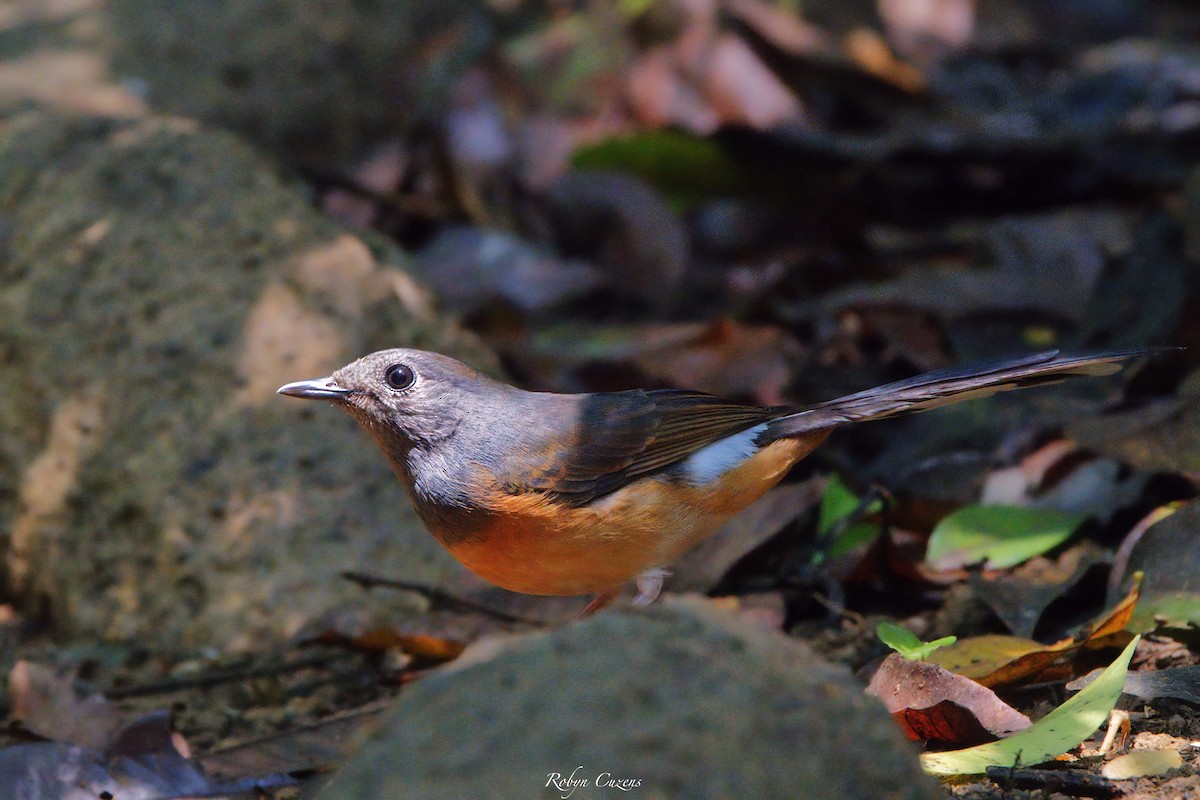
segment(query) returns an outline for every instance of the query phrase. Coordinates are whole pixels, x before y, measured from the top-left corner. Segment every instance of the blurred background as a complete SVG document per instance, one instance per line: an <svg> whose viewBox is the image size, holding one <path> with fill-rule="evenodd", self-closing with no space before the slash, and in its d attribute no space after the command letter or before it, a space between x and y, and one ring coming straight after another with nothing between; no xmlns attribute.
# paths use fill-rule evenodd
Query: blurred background
<svg viewBox="0 0 1200 800"><path fill-rule="evenodd" d="M5 313L0 501L10 522L9 593L69 630L168 633L168 640L209 640L209 613L275 631L281 616L264 571L291 571L298 552L440 581L459 573L396 502L382 463L342 418L275 401L274 386L323 373L371 349L405 344L444 350L531 389L577 392L677 385L762 404L815 402L951 363L1041 349L1076 350L1198 344L1195 258L1199 258L1200 12L1189 2L970 0L259 1L13 0L0 6ZM1173 417L1132 436L1138 404L1176 392L1200 348L1143 368L1124 391L1098 380L842 432L795 476L839 474L860 492L874 484L946 508L978 496L991 468L1028 454L1060 433L1154 474L1191 474L1196 433ZM1134 422L1087 422L1122 401ZM175 604L149 601L165 568ZM1188 492L1175 476L1142 505ZM396 528L414 528L413 543L396 554ZM77 584L92 601L63 599ZM57 573L76 560L87 576ZM215 590L214 571L237 579Z"/></svg>
<svg viewBox="0 0 1200 800"><path fill-rule="evenodd" d="M370 230L400 245L437 308L480 335L514 377L532 387L577 390L656 384L690 386L759 402L823 399L861 383L983 356L1041 348L1187 344L1195 228L1188 180L1200 118L1195 11L1188 3L1121 0L1045 4L1015 0L611 0L607 2L349 2L161 3L61 1L29 4L40 31L60 40L16 60L45 83L23 90L37 99L125 115L153 109L235 131L261 146L310 189L313 203L354 230ZM89 58L96 82L104 72L112 85L90 91L79 83Z"/></svg>
<svg viewBox="0 0 1200 800"><path fill-rule="evenodd" d="M399 501L382 461L340 416L278 402L271 391L285 381L320 375L376 347L413 345L446 351L527 388L568 392L677 385L764 404L813 402L952 363L1031 351L1193 345L1136 373L1129 385L1092 380L847 430L798 468L795 480L838 473L859 494L874 485L914 500L916 530L981 493L990 473L1060 436L1157 477L1122 512L1110 536L1158 502L1185 496L1200 459L1194 414L1165 406L1196 361L1200 193L1200 10L1171 0L1040 3L1011 0L597 0L593 2L292 0L240 1L14 0L0 5L0 164L3 222L0 506L9 527L8 594L58 630L205 643L236 618L243 642L280 624L279 592L300 589L313 602L284 624L292 632L331 608L359 607L357 589L330 589L339 567L367 565L432 582L465 580ZM1157 417L1136 410L1157 399Z"/></svg>
<svg viewBox="0 0 1200 800"><path fill-rule="evenodd" d="M1086 515L1086 554L1067 571L1084 599L1037 630L1055 636L1118 593L1123 572L1107 569L1128 532L1154 508L1195 497L1200 464L1200 313L1200 7L1185 0L377 0L9 0L0 3L0 399L1 667L36 645L62 666L168 673L199 647L240 654L315 631L362 631L384 621L469 640L492 622L439 616L418 596L365 591L339 575L361 569L564 620L574 608L508 596L477 583L425 535L377 453L341 414L276 399L278 384L319 376L374 348L412 346L441 350L526 388L570 392L683 386L760 404L808 404L950 364L1033 351L1188 346L1121 377L1010 395L838 432L741 531L740 544L681 565L676 590L759 596L766 617L818 637L825 611L804 589L824 501L851 510L870 492L892 497L886 538L847 543L832 574L851 609L934 613L957 578L933 580L920 562L930 530L950 511L983 498ZM983 613L926 623L931 632L987 627ZM193 719L201 744L223 736ZM834 641L865 657L871 646Z"/></svg>

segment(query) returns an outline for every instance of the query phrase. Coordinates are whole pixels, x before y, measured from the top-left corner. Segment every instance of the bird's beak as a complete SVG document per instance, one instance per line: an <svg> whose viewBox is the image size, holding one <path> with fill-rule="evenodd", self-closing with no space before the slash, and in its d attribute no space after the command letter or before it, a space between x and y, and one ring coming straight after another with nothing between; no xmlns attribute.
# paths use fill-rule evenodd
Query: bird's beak
<svg viewBox="0 0 1200 800"><path fill-rule="evenodd" d="M294 382L284 385L277 390L278 394L305 399L324 400L341 400L350 394L350 390L339 386L331 376L317 379Z"/></svg>

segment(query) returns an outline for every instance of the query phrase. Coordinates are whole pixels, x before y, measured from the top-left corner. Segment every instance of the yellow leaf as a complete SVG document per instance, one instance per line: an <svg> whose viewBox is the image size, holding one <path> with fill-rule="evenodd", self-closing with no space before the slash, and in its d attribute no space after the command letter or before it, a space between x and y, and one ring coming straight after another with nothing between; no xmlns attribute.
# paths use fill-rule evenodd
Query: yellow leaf
<svg viewBox="0 0 1200 800"><path fill-rule="evenodd" d="M1103 776L1111 780L1123 780L1140 777L1160 775L1183 765L1182 756L1175 749L1139 751L1120 756L1105 764L1101 771Z"/></svg>

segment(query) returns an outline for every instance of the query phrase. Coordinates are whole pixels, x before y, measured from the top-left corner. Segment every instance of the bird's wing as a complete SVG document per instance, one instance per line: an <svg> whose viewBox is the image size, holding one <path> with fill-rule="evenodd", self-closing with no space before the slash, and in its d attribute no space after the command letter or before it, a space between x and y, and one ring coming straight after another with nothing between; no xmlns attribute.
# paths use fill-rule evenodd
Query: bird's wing
<svg viewBox="0 0 1200 800"><path fill-rule="evenodd" d="M574 410L575 419L568 435L554 446L532 448L540 455L527 457L508 471L507 490L516 492L529 491L545 492L573 505L584 505L623 486L637 478L679 462L709 444L781 415L781 410L739 404L702 393L671 390L635 391L590 394L579 397Z"/></svg>
<svg viewBox="0 0 1200 800"><path fill-rule="evenodd" d="M1129 350L1079 356L1062 356L1056 351L1048 351L1021 358L973 364L931 372L836 399L775 419L759 439L761 443L852 422L886 418L897 415L922 411L977 397L984 397L1003 391L1056 383L1070 376L1105 375L1118 372L1126 361L1156 352L1152 350Z"/></svg>

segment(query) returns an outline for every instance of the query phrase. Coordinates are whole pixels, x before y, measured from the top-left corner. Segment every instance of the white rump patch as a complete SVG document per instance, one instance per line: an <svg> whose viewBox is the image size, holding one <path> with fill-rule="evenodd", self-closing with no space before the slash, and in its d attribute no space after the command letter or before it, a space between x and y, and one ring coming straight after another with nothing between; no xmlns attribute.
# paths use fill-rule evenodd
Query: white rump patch
<svg viewBox="0 0 1200 800"><path fill-rule="evenodd" d="M686 476L693 484L706 484L714 480L758 452L760 448L754 444L754 440L768 427L766 422L749 429L717 441L699 450L687 458L682 465Z"/></svg>

